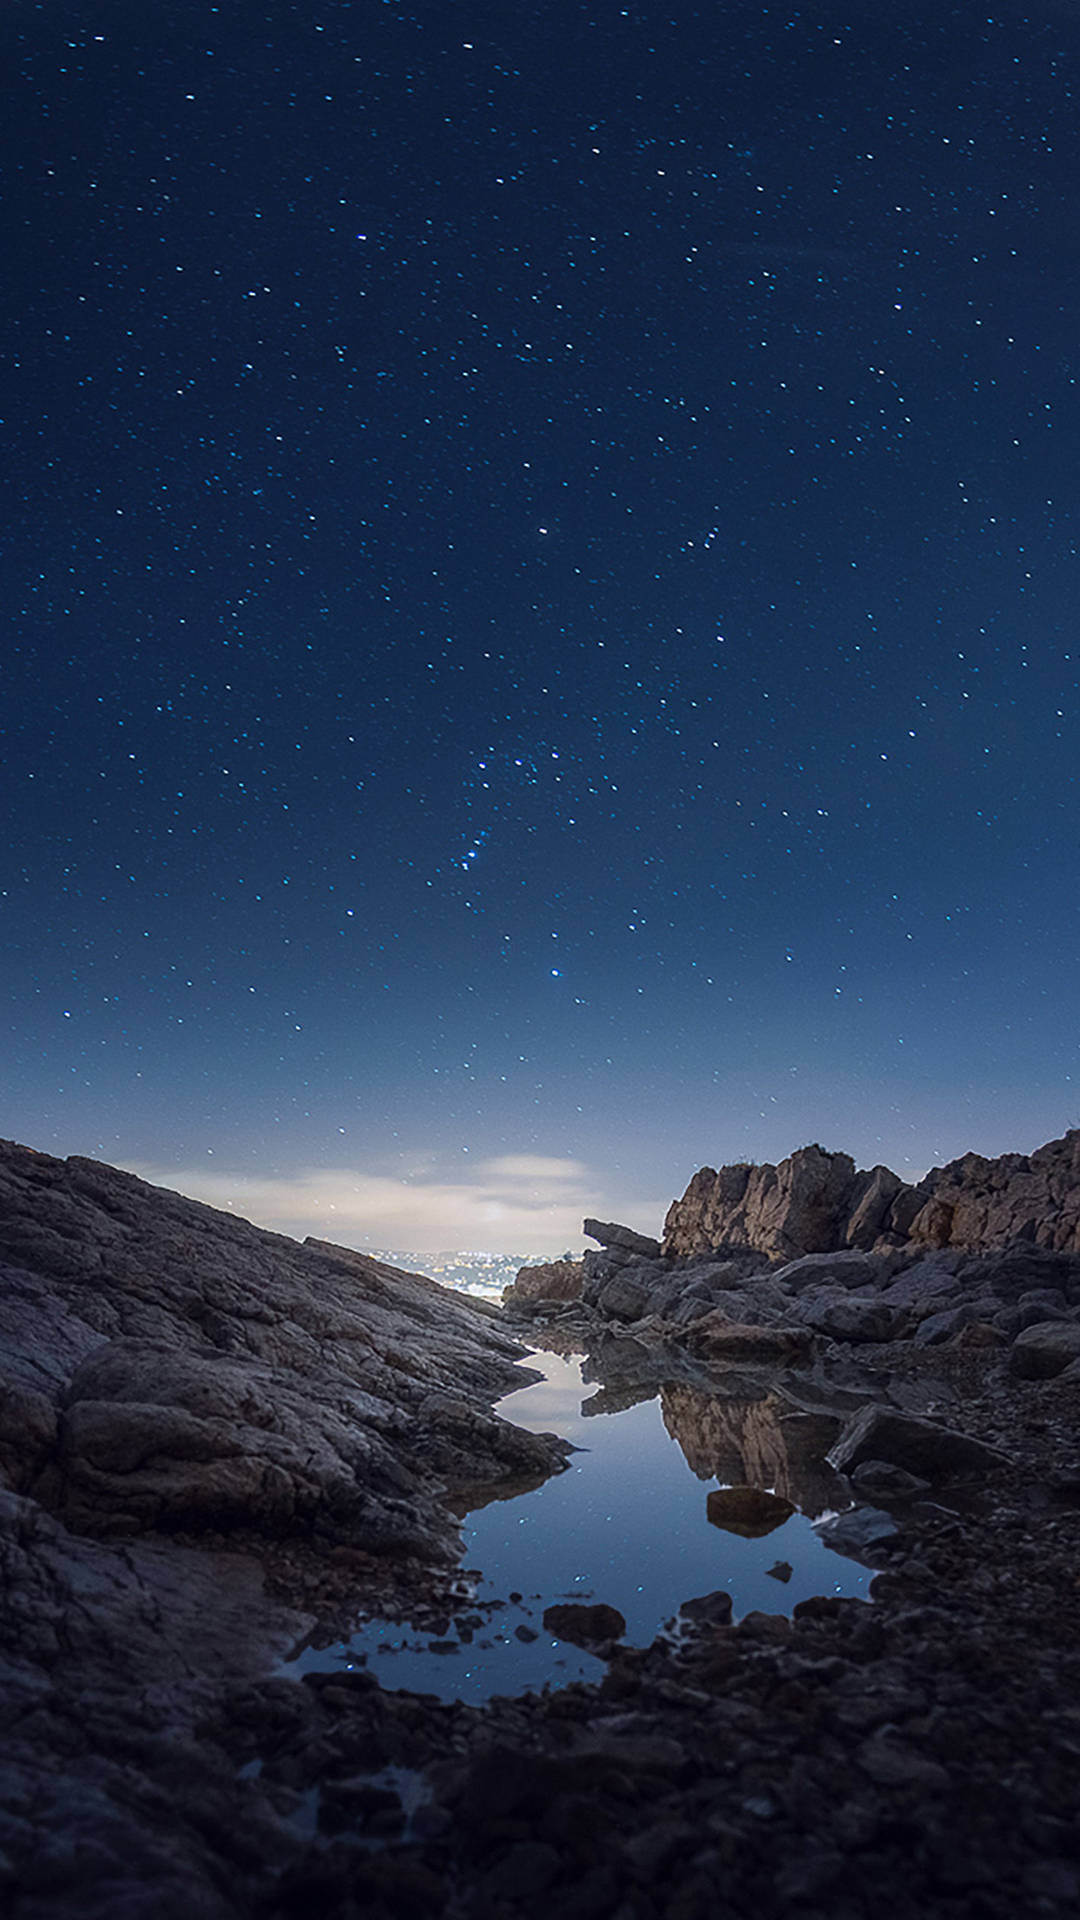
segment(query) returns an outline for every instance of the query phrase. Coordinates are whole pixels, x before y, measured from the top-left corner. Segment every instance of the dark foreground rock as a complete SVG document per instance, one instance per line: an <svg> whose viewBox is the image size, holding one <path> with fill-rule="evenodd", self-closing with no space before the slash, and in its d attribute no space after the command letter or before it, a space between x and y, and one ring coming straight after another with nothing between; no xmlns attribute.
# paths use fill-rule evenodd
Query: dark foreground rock
<svg viewBox="0 0 1080 1920"><path fill-rule="evenodd" d="M522 1351L478 1303L344 1249L309 1240L303 1246L89 1160L62 1162L10 1145L0 1148L0 1465L11 1490L32 1495L78 1529L117 1536L157 1528L315 1538L438 1558L453 1555L457 1529L440 1496L446 1481L471 1484L552 1468L551 1446L491 1416L490 1401L520 1377L511 1362Z"/></svg>
<svg viewBox="0 0 1080 1920"><path fill-rule="evenodd" d="M561 1444L513 1427L491 1414L492 1399L522 1378L512 1361L522 1351L481 1305L342 1249L278 1237L88 1160L61 1161L7 1144L0 1155L0 1907L26 1920L55 1915L216 1917L244 1912L298 1849L294 1803L245 1779L205 1726L221 1716L224 1693L268 1673L329 1607L355 1595L433 1588L453 1568L459 1536L446 1491L541 1479L564 1463ZM281 1681L283 1725L304 1719L305 1690Z"/></svg>
<svg viewBox="0 0 1080 1920"><path fill-rule="evenodd" d="M596 1255L595 1298L561 1302L565 1340L589 1348L596 1416L660 1390L666 1426L702 1477L730 1480L745 1505L822 1514L821 1535L879 1568L871 1603L825 1596L734 1621L727 1591L688 1598L671 1632L648 1648L608 1647L614 1622L601 1607L605 1680L478 1707L382 1690L365 1669L296 1674L282 1657L307 1634L332 1639L359 1608L426 1618L436 1639L467 1604L452 1561L456 1530L443 1489L500 1490L562 1464L552 1442L508 1427L489 1411L519 1349L490 1314L425 1282L322 1245L299 1246L100 1167L3 1149L0 1164L0 1913L21 1920L577 1920L983 1920L1074 1915L1080 1905L1080 1519L1079 1370L1050 1335L1080 1304L1075 1256L1046 1244L977 1252L849 1248L857 1261L732 1254L681 1264L615 1244ZM888 1338L852 1337L839 1307L859 1299L888 1309ZM625 1322L602 1304L619 1275L640 1287L646 1311ZM784 1605L786 1561L773 1562L769 1586Z"/></svg>
<svg viewBox="0 0 1080 1920"><path fill-rule="evenodd" d="M626 1631L626 1620L618 1610L607 1604L562 1603L549 1606L543 1614L543 1626L556 1637L583 1647L588 1647L621 1639Z"/></svg>
<svg viewBox="0 0 1080 1920"><path fill-rule="evenodd" d="M1071 1429L1076 1403L1061 1381L1025 1385L1004 1398L988 1357L958 1351L946 1363L973 1437L996 1449L997 1464L955 1509L938 1501L902 1515L855 1508L889 1562L875 1583L873 1604L825 1597L798 1604L793 1618L758 1612L732 1624L730 1595L723 1591L686 1602L673 1638L615 1652L603 1684L472 1709L320 1683L304 1727L267 1771L324 1797L326 1774L391 1763L420 1766L431 1798L410 1821L402 1804L398 1842L373 1860L371 1816L354 1820L349 1836L321 1837L280 1877L267 1920L318 1910L332 1920L372 1912L537 1920L556 1911L579 1920L789 1920L1014 1920L1015 1914L1070 1916L1080 1896L1080 1856L1074 1820L1080 1781L1080 1606L1074 1571L1080 1516L1067 1489L1051 1491L1048 1470Z"/></svg>

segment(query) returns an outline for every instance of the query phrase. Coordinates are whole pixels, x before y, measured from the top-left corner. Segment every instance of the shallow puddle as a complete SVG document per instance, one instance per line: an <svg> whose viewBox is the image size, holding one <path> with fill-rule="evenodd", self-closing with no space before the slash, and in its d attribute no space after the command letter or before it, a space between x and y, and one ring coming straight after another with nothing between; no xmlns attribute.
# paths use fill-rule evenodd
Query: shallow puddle
<svg viewBox="0 0 1080 1920"><path fill-rule="evenodd" d="M814 1438L778 1397L741 1402L680 1385L639 1403L610 1412L611 1398L584 1385L579 1361L537 1352L527 1363L546 1377L509 1395L498 1405L500 1414L533 1431L556 1431L582 1450L570 1455L568 1469L534 1490L475 1509L463 1521L466 1597L440 1635L369 1620L346 1643L300 1652L291 1670L367 1665L383 1686L475 1701L603 1675L604 1663L543 1630L544 1609L567 1600L608 1602L625 1616L629 1644L648 1645L687 1599L723 1588L731 1593L736 1620L751 1610L790 1613L796 1602L819 1593L867 1597L873 1572L825 1547L811 1522L829 1510L830 1492L843 1504ZM745 1537L709 1523L706 1499L716 1487L745 1481L771 1489L802 1509L759 1537Z"/></svg>

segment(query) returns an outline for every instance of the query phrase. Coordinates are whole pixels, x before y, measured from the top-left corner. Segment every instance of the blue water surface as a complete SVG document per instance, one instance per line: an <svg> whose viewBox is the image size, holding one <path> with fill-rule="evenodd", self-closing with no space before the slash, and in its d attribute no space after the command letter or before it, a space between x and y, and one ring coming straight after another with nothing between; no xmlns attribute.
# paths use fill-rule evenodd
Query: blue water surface
<svg viewBox="0 0 1080 1920"><path fill-rule="evenodd" d="M382 1685L477 1701L604 1675L604 1663L543 1630L542 1612L556 1601L604 1601L624 1614L629 1644L648 1645L688 1599L723 1588L731 1594L735 1619L753 1610L787 1614L798 1601L819 1594L867 1597L873 1571L826 1548L809 1517L798 1511L762 1539L746 1539L708 1523L706 1496L723 1481L695 1473L664 1423L659 1396L617 1412L582 1412L593 1390L583 1384L580 1361L543 1352L530 1355L527 1365L545 1377L508 1395L498 1405L500 1415L534 1431L555 1431L576 1446L566 1470L532 1491L493 1501L465 1517L463 1568L471 1570L469 1599L457 1610L456 1621L481 1615L480 1627L451 1625L441 1639L382 1621L367 1621L344 1643L299 1655L300 1668L368 1665ZM780 1563L791 1567L788 1579L769 1573Z"/></svg>

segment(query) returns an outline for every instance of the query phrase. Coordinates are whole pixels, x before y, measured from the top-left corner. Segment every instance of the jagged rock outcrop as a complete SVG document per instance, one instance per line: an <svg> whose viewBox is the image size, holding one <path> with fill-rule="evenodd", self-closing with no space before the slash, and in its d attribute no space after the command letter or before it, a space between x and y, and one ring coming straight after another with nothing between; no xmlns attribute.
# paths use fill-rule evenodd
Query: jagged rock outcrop
<svg viewBox="0 0 1080 1920"><path fill-rule="evenodd" d="M667 1259L684 1259L731 1246L750 1247L770 1256L793 1259L804 1253L883 1247L989 1250L1021 1241L1055 1252L1080 1253L1080 1128L1028 1155L1008 1154L992 1160L972 1153L933 1171L918 1185L906 1185L885 1166L858 1173L850 1156L810 1145L777 1165L704 1167L695 1174L681 1200L674 1202L664 1223L663 1254Z"/></svg>
<svg viewBox="0 0 1080 1920"><path fill-rule="evenodd" d="M853 1209L865 1196L851 1156L811 1146L800 1150L776 1166L729 1165L718 1171L705 1167L694 1176L682 1200L674 1203L665 1221L663 1248L666 1257L684 1257L731 1245L751 1247L768 1255L791 1259L808 1252L828 1251L845 1244L844 1233Z"/></svg>

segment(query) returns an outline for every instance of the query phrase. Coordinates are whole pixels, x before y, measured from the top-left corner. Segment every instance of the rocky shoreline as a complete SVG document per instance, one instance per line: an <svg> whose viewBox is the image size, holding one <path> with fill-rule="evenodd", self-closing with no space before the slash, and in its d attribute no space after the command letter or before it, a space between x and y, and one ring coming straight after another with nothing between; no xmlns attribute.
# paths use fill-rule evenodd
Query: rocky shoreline
<svg viewBox="0 0 1080 1920"><path fill-rule="evenodd" d="M500 1313L346 1250L276 1236L97 1164L0 1145L0 1909L17 1920L283 1920L295 1916L568 1916L582 1920L805 1920L1075 1913L1080 1897L1080 1457L1075 1426L1080 1376L1080 1131L1029 1156L958 1162L916 1192L811 1148L776 1169L705 1169L669 1215L663 1243L590 1221L599 1252L523 1272ZM799 1502L817 1474L842 1473L853 1503L839 1547L879 1568L871 1604L825 1597L733 1623L723 1592L686 1607L677 1633L643 1649L613 1646L604 1682L475 1707L380 1689L364 1669L290 1677L282 1657L307 1635L331 1636L364 1608L438 1623L463 1607L451 1495L535 1484L565 1464L559 1441L512 1427L491 1411L525 1344L586 1351L588 1371L612 1406L659 1392L668 1428L717 1475Z"/></svg>

